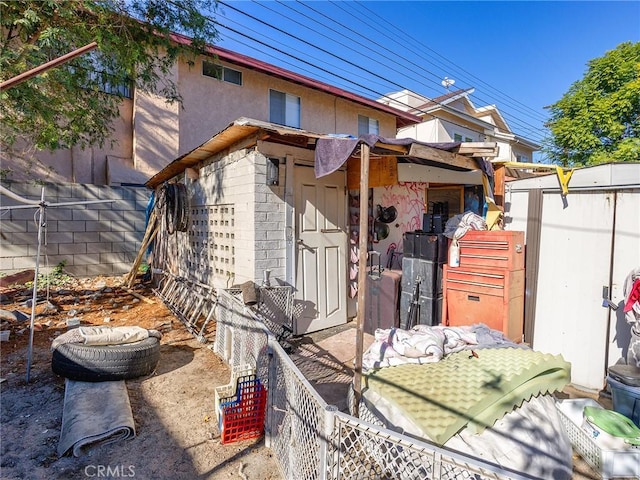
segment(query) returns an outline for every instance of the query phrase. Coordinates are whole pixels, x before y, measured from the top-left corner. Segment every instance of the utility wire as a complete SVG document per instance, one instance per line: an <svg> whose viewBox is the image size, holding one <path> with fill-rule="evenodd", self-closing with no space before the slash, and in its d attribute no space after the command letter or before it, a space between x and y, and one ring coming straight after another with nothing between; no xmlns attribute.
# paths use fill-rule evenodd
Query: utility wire
<svg viewBox="0 0 640 480"><path fill-rule="evenodd" d="M299 66L280 57L267 53L263 50L258 50L262 53L285 64L289 65L295 69L296 68L312 76L318 76L317 72L299 67ZM304 52L289 45L287 45L292 51L321 63L325 63L334 68L346 72L346 70L334 64L329 64L326 60L314 57L307 52ZM361 79L386 87L387 83L382 83L376 80L372 81L370 77L360 74L356 72L347 72ZM271 42L271 45L276 44L285 45L278 40L263 33L261 33L261 37ZM215 20L214 23L218 26L231 31L230 27ZM227 18L227 21L242 28L244 26L233 20ZM234 40L243 45L252 48L250 45L244 42L235 39ZM330 82L333 81L328 77L320 77ZM344 88L352 88L347 86Z"/></svg>
<svg viewBox="0 0 640 480"><path fill-rule="evenodd" d="M477 82L484 85L490 89L496 92L501 96L521 106L531 113L537 116L540 120L544 121L548 120L545 116L536 110L503 92L487 83L447 58L443 56L419 40L408 35L403 31L394 26L394 28L404 35L408 39L410 40L409 44L417 43L426 49L450 64L455 68L464 73ZM353 2L349 2L350 5L357 5L383 21L385 20L379 15L370 9L362 1L355 1ZM378 32L386 35L383 31L377 30ZM368 16L359 16L358 18L364 17L369 18Z"/></svg>
<svg viewBox="0 0 640 480"><path fill-rule="evenodd" d="M332 57L340 60L355 68L363 70L373 76L389 82L402 90L406 88L400 84L392 81L372 71L334 54L331 52L297 36L283 30L282 28L272 25L257 17L232 6L220 0L221 4L263 25L273 29L308 46L316 49ZM292 57L307 64L326 72L326 73L337 76L343 80L350 81L349 79L312 64L298 57ZM370 91L375 93L379 96L385 97L386 95L366 87L355 82L351 82ZM247 38L253 39L253 37L234 30L237 33ZM421 111L421 113L429 115L435 118L439 117L429 112ZM273 49L285 55L289 55L285 51L275 48ZM469 128L469 127L450 122L462 128ZM263 42L259 42L264 45L273 48ZM438 102L431 99L434 103ZM399 103L397 100L393 100Z"/></svg>
<svg viewBox="0 0 640 480"><path fill-rule="evenodd" d="M384 97L389 98L385 94L378 92L364 85L358 83L348 78L335 73L319 66L266 43L249 35L221 23L205 15L206 19L216 25L223 27L240 36L262 45L290 58L324 72L334 77L339 78L364 90L375 94L380 97ZM371 71L349 61L311 43L270 24L256 17L231 6L224 2L220 1L221 4L259 23L275 30L303 43L313 48L317 49L334 58L336 58L358 69L363 70L376 77L387 82L387 79ZM440 119L451 124L473 131L474 129L467 126L458 124L447 119ZM424 115L428 115L433 118L441 118L434 114L426 111L421 111ZM404 90L403 86L392 81L391 83ZM181 7L172 1L166 0L175 6ZM394 99L393 101L397 103L402 103ZM410 107L408 104L404 106ZM477 132L482 134L485 132Z"/></svg>
<svg viewBox="0 0 640 480"><path fill-rule="evenodd" d="M385 97L386 95L379 92L356 82L346 77L344 77L324 68L318 66L312 63L290 54L269 44L221 23L212 19L208 19L216 25L228 29L234 33L274 50L277 52L290 57L298 61L314 67L324 72L341 79L351 84L356 85L362 89L379 97ZM442 119L435 114L418 109L413 109L425 115L427 115L435 119L440 119L458 127L468 130L475 131L476 133L485 134L483 132L476 130L468 126L457 123L449 119ZM394 102L402 104L399 100L393 99ZM411 108L408 104L403 104L405 106Z"/></svg>
<svg viewBox="0 0 640 480"><path fill-rule="evenodd" d="M352 28L339 22L307 4L298 1L296 2L311 10L315 13L339 25L343 28L358 36L366 39L370 43L372 43L381 49L385 50L390 53L392 59L396 57L401 58L407 62L417 65L415 63L405 57L377 42L366 37ZM512 118L514 122L521 126L523 130L539 132L540 128L529 123L513 115L508 114L505 112L504 116L507 118ZM439 79L442 78L432 73L427 70L425 70L427 74L437 79L437 81L430 81L440 87ZM389 36L384 32L377 30L380 33L406 49L406 45L402 45L395 39ZM357 18L367 26L369 26L362 19L362 15L356 15L355 18ZM491 103L483 99L478 95L474 96L485 103ZM397 62L394 62L404 68L406 68L406 66ZM346 12L343 7L336 5L339 8ZM333 40L330 38L325 36L326 39ZM312 21L316 21L315 19L311 19ZM361 43L357 42L361 45ZM423 67L417 66L421 68Z"/></svg>

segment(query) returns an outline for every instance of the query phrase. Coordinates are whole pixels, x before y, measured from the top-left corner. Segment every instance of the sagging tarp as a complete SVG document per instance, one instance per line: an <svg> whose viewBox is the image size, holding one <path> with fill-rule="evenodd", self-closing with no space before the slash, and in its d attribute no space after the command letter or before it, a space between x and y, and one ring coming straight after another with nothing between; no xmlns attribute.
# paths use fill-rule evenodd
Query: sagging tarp
<svg viewBox="0 0 640 480"><path fill-rule="evenodd" d="M444 152L456 153L462 142L432 143L419 142L411 138L385 138L375 134L365 134L358 137L348 136L339 136L318 138L316 142L315 155L315 177L319 178L334 172L343 166L346 161L357 152L361 144L365 144L370 147L372 155L378 154L383 155L393 155L401 157L406 162L421 164L432 164L442 167L442 162L433 162L426 158L410 155L416 150L415 145ZM493 178L493 165L482 157L475 157L475 166L489 177ZM449 168L460 170L470 170L458 165L449 165ZM393 147L405 147L402 151Z"/></svg>

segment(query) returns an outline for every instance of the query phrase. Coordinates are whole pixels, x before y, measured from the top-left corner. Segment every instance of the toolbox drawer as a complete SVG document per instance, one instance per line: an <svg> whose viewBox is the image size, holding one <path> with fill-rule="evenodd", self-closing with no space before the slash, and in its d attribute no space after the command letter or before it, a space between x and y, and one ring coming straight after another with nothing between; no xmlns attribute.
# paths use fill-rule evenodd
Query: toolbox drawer
<svg viewBox="0 0 640 480"><path fill-rule="evenodd" d="M444 270L443 301L443 324L453 326L470 325L482 323L493 329L502 331L506 337L515 342L522 342L524 306L524 269L512 271L506 270L472 268L474 269L452 268L445 265Z"/></svg>
<svg viewBox="0 0 640 480"><path fill-rule="evenodd" d="M513 270L524 270L525 260L524 231L489 231L471 230L458 240L460 251L460 267L476 267Z"/></svg>

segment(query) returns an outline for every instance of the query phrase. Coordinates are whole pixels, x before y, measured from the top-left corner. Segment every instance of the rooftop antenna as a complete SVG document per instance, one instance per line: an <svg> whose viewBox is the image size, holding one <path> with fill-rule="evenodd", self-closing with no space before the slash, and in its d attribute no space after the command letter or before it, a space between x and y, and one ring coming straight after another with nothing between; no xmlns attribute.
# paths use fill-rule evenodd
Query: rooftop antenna
<svg viewBox="0 0 640 480"><path fill-rule="evenodd" d="M443 87L445 87L446 90L449 91L450 87L454 85L455 84L455 80L453 79L449 79L449 78L445 76L441 83Z"/></svg>

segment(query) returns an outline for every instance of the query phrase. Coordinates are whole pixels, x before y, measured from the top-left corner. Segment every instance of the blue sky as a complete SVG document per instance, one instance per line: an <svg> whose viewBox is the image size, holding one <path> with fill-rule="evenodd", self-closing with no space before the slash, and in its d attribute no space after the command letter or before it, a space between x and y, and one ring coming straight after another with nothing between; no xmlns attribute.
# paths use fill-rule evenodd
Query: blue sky
<svg viewBox="0 0 640 480"><path fill-rule="evenodd" d="M476 88L471 100L478 106L496 104L515 132L539 142L545 134L542 125L547 114L543 107L554 103L585 73L588 61L601 56L624 41L640 42L640 1L616 2L527 2L459 1L437 2L407 1L309 1L249 1L223 0L216 17L222 25L219 45L260 59L372 98L406 87L432 98L446 92L439 82L446 76L456 80L455 88Z"/></svg>

